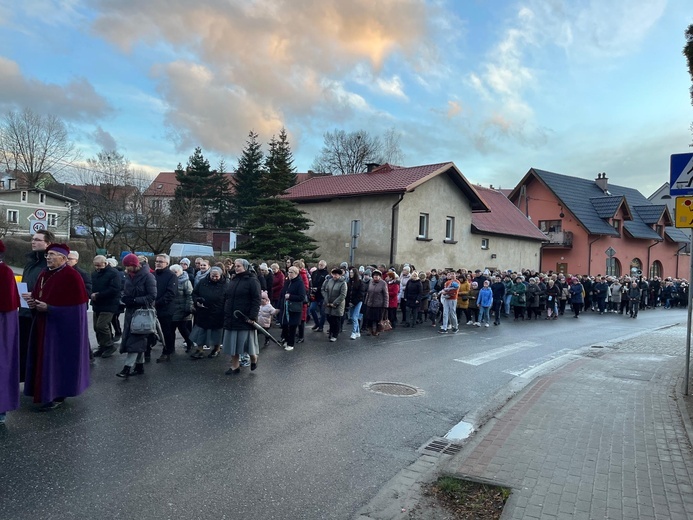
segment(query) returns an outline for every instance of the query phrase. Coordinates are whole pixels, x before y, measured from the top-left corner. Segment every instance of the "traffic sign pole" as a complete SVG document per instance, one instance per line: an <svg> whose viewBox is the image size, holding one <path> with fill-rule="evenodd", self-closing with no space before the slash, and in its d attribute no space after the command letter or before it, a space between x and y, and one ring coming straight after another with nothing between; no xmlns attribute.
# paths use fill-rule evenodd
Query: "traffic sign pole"
<svg viewBox="0 0 693 520"><path fill-rule="evenodd" d="M691 331L692 315L693 311L692 307L693 301L693 291L691 291L691 284L693 281L693 254L690 255L689 283L688 287L687 320L686 354L685 359L684 390L684 395L689 396L689 381L691 344ZM691 251L693 251L693 235L691 241Z"/></svg>

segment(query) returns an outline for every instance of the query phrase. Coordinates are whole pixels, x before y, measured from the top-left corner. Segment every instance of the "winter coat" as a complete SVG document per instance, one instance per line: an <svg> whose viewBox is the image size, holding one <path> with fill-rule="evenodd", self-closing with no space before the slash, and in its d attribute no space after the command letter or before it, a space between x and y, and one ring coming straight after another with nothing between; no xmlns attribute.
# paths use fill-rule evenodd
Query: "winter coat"
<svg viewBox="0 0 693 520"><path fill-rule="evenodd" d="M397 308L399 301L399 294L400 284L396 279L391 282L386 282L388 291L388 308Z"/></svg>
<svg viewBox="0 0 693 520"><path fill-rule="evenodd" d="M279 315L281 326L294 326L299 325L302 320L302 311L289 311L289 302L298 302L303 303L307 293L302 279L298 276L292 279L287 277L279 299ZM289 297L287 301L286 297L287 293Z"/></svg>
<svg viewBox="0 0 693 520"><path fill-rule="evenodd" d="M325 314L332 316L343 316L344 312L347 292L347 284L342 279L336 280L330 276L324 283L322 287L322 294L325 305Z"/></svg>
<svg viewBox="0 0 693 520"><path fill-rule="evenodd" d="M134 311L140 308L153 307L157 294L157 287L155 277L146 266L131 275L126 274L122 300L126 307L120 351L122 353L142 353L146 351L148 340L148 334L130 334L130 326Z"/></svg>
<svg viewBox="0 0 693 520"><path fill-rule="evenodd" d="M570 298L570 304L580 304L584 303L584 289L581 283L577 283L575 284L571 284L569 288Z"/></svg>
<svg viewBox="0 0 693 520"><path fill-rule="evenodd" d="M274 302L278 301L281 293L283 289L285 281L285 274L280 270L275 273L274 274L271 293L271 301Z"/></svg>
<svg viewBox="0 0 693 520"><path fill-rule="evenodd" d="M224 295L229 282L227 278L223 277L215 282L210 277L205 277L195 285L192 295L194 313L195 315L194 324L202 329L209 330L222 329L224 318ZM204 306L198 306L199 303Z"/></svg>
<svg viewBox="0 0 693 520"><path fill-rule="evenodd" d="M303 281L305 290L305 295L303 308L301 318L303 322L307 321L307 316L309 296L311 287L311 283L308 271L304 268L301 268L299 272L299 278Z"/></svg>
<svg viewBox="0 0 693 520"><path fill-rule="evenodd" d="M188 320L192 319L192 296L193 288L188 276L187 272L183 272L180 276L177 277L177 291L173 303L173 313L172 320L173 322Z"/></svg>
<svg viewBox="0 0 693 520"><path fill-rule="evenodd" d="M167 268L155 270L155 276L157 287L157 295L155 305L157 311L157 315L168 317L173 315L174 307L173 303L177 293L177 276Z"/></svg>
<svg viewBox="0 0 693 520"><path fill-rule="evenodd" d="M316 269L311 275L311 301L322 302L323 296L321 290L324 283L327 277L329 277L329 272L325 269Z"/></svg>
<svg viewBox="0 0 693 520"><path fill-rule="evenodd" d="M387 308L388 306L389 292L387 283L381 279L380 281L371 280L368 285L364 302L369 308Z"/></svg>
<svg viewBox="0 0 693 520"><path fill-rule="evenodd" d="M355 305L364 300L366 285L361 279L350 279L347 285L348 287L347 298L348 304Z"/></svg>
<svg viewBox="0 0 693 520"><path fill-rule="evenodd" d="M540 296L541 290L536 283L530 283L527 287L526 295L527 297L527 306L534 308L539 307L540 303Z"/></svg>
<svg viewBox="0 0 693 520"><path fill-rule="evenodd" d="M610 288L611 292L611 301L614 303L621 303L622 299L622 286L619 282L614 282L611 286Z"/></svg>
<svg viewBox="0 0 693 520"><path fill-rule="evenodd" d="M627 292L629 300L633 300L637 301L641 299L642 293L640 287L635 287L634 289L631 285L628 290Z"/></svg>
<svg viewBox="0 0 693 520"><path fill-rule="evenodd" d="M91 305L94 312L103 313L116 313L118 312L122 289L121 276L119 272L114 268L107 264L106 267L100 270L95 270L92 275L92 294L96 295L91 301Z"/></svg>
<svg viewBox="0 0 693 520"><path fill-rule="evenodd" d="M478 309L478 305L477 300L479 292L479 290L477 287L476 289L472 288L469 292L468 297L468 308L471 309Z"/></svg>
<svg viewBox="0 0 693 520"><path fill-rule="evenodd" d="M405 288L404 293L404 298L406 302L407 307L416 308L420 306L424 295L423 291L423 287L421 281L417 279L415 280L409 279Z"/></svg>
<svg viewBox="0 0 693 520"><path fill-rule="evenodd" d="M525 307L527 301L526 294L527 288L523 282L519 281L514 283L511 287L510 292L512 295L511 302L511 306L516 307Z"/></svg>
<svg viewBox="0 0 693 520"><path fill-rule="evenodd" d="M25 265L22 276L22 282L27 284L27 289L29 293L31 293L38 278L43 269L48 267L47 266L46 258L44 256L45 251L32 251L25 256L27 261ZM29 308L20 307L19 312L19 317L32 318L32 312Z"/></svg>
<svg viewBox="0 0 693 520"><path fill-rule="evenodd" d="M248 271L244 271L235 275L229 282L224 293L224 317L223 326L225 330L254 330L251 324L247 323L246 319L235 315L235 311L239 311L245 315L250 320L257 321L261 299L261 292L260 285L255 274Z"/></svg>
<svg viewBox="0 0 693 520"><path fill-rule="evenodd" d="M493 299L502 302L504 298L506 290L506 285L502 282L496 282L490 285L493 295Z"/></svg>
<svg viewBox="0 0 693 520"><path fill-rule="evenodd" d="M272 317L278 313L278 310L273 307L270 303L260 306L258 317L258 324L266 329L270 328L272 323Z"/></svg>
<svg viewBox="0 0 693 520"><path fill-rule="evenodd" d="M469 281L465 278L466 279L458 280L460 285L458 290L457 307L461 309L469 309L469 294L471 289L471 285Z"/></svg>
<svg viewBox="0 0 693 520"><path fill-rule="evenodd" d="M477 299L477 303L479 307L491 307L493 303L493 292L490 287L485 287L480 290Z"/></svg>
<svg viewBox="0 0 693 520"><path fill-rule="evenodd" d="M608 293L608 284L605 282L601 282L594 284L592 290L596 298L600 300L602 299L606 300Z"/></svg>

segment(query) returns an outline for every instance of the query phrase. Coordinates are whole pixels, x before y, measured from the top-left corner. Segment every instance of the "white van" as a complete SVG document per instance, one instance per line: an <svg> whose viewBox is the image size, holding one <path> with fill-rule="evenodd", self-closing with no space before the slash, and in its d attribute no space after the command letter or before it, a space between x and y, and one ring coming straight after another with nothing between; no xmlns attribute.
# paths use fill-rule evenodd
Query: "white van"
<svg viewBox="0 0 693 520"><path fill-rule="evenodd" d="M189 243L173 243L169 253L171 257L181 259L179 258L187 257L193 261L194 261L194 257L204 257L208 258L214 256L213 247L205 244Z"/></svg>

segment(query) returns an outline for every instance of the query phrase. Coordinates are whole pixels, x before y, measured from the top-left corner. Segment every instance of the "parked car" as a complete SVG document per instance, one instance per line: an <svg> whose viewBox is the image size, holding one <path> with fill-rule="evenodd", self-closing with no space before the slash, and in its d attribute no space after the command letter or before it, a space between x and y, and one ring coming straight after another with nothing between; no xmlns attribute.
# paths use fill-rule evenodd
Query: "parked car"
<svg viewBox="0 0 693 520"><path fill-rule="evenodd" d="M213 247L205 244L191 243L175 243L171 245L170 256L174 258L191 257L214 257L214 252Z"/></svg>

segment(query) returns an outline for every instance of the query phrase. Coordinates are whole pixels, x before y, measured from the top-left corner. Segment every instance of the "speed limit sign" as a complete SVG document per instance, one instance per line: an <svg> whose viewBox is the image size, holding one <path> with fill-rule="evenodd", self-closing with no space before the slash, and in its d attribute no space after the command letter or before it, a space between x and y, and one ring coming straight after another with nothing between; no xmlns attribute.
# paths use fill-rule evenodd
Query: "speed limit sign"
<svg viewBox="0 0 693 520"><path fill-rule="evenodd" d="M40 221L32 219L30 222L30 232L32 235L38 231L44 230L47 229L47 221L44 220Z"/></svg>
<svg viewBox="0 0 693 520"><path fill-rule="evenodd" d="M43 220L46 218L46 211L43 209L40 208L35 210L34 215L38 221Z"/></svg>

